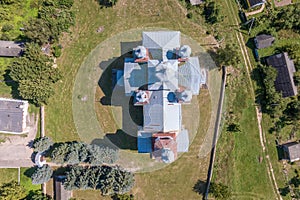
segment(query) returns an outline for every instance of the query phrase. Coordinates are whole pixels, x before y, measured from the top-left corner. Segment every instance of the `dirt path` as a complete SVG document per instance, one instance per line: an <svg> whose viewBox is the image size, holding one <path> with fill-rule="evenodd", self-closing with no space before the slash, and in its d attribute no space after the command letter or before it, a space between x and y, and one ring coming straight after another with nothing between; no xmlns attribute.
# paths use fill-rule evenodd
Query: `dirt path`
<svg viewBox="0 0 300 200"><path fill-rule="evenodd" d="M256 117L257 117L259 133L261 146L263 151L263 154L266 160L268 172L268 175L270 179L273 184L273 188L275 193L277 197L276 199L278 199L282 200L282 198L279 192L278 186L276 180L273 170L272 164L270 160L269 156L266 151L265 144L265 139L263 133L261 124L262 116L260 109L256 106ZM250 73L252 70L252 68L250 60L247 49L244 42L243 36L241 32L235 32L236 37L238 41L246 68L248 77L250 82L251 95L255 103L254 87L253 89L253 87ZM232 13L236 13L229 0L226 0L226 2L228 9L230 9ZM234 22L237 26L239 25L236 14L234 17Z"/></svg>

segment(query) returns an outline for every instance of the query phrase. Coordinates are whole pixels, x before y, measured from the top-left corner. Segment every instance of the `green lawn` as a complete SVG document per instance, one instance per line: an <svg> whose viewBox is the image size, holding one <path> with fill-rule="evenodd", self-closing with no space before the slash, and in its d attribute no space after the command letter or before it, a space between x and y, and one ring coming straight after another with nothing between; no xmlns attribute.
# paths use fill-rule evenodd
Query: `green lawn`
<svg viewBox="0 0 300 200"><path fill-rule="evenodd" d="M18 179L18 169L14 168L0 168L0 172L1 176L0 181L0 185L5 184L3 183L7 183L11 181L17 181Z"/></svg>
<svg viewBox="0 0 300 200"><path fill-rule="evenodd" d="M30 168L21 168L20 173L20 183L25 189L27 194L29 194L29 192L35 190L39 190L41 189L41 185L34 185L31 183L31 179L32 178L28 177L28 173L32 173L32 170L27 170ZM0 168L0 185L6 183L13 181L18 181L18 169L16 168Z"/></svg>

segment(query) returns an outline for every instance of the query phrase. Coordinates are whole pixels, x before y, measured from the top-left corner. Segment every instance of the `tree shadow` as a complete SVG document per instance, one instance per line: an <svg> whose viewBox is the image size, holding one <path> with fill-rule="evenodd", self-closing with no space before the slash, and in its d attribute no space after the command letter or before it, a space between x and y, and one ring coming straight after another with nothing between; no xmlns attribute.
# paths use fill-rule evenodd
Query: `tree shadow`
<svg viewBox="0 0 300 200"><path fill-rule="evenodd" d="M103 0L97 0L97 1L99 4L101 9L105 7L106 8L114 6L117 1Z"/></svg>
<svg viewBox="0 0 300 200"><path fill-rule="evenodd" d="M279 161L285 159L285 156L283 148L281 145L277 145L276 147L278 159Z"/></svg>
<svg viewBox="0 0 300 200"><path fill-rule="evenodd" d="M194 186L193 189L193 191L201 195L204 195L205 193L205 191L207 183L205 182L206 181L198 180Z"/></svg>
<svg viewBox="0 0 300 200"><path fill-rule="evenodd" d="M11 87L11 94L14 99L22 99L20 95L19 90L18 91L19 84L12 79L10 75L10 70L7 69L3 75L4 79L4 81L6 85Z"/></svg>
<svg viewBox="0 0 300 200"><path fill-rule="evenodd" d="M258 87L255 90L255 103L260 103L258 104L264 105L265 99L264 101L265 95L265 93L263 79L261 70L258 68L254 68L251 73L251 79L255 81ZM266 111L265 110L263 105L262 108L262 112Z"/></svg>
<svg viewBox="0 0 300 200"><path fill-rule="evenodd" d="M94 139L91 144L98 145L103 145L111 148L116 149L116 147L120 149L135 150L137 150L137 138L135 134L135 136L127 134L127 133L120 129L119 129L115 132L117 133L107 133L104 137L103 139Z"/></svg>
<svg viewBox="0 0 300 200"><path fill-rule="evenodd" d="M37 168L38 167L30 167L32 168L28 168L23 174L28 177L31 178L32 175Z"/></svg>

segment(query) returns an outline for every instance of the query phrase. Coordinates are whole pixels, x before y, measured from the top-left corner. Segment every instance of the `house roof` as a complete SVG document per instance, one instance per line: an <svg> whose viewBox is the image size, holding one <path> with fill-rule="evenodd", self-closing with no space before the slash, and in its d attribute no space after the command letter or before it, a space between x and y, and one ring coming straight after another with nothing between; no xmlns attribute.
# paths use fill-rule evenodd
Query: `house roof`
<svg viewBox="0 0 300 200"><path fill-rule="evenodd" d="M157 60L149 60L148 63L148 81L149 87L148 85L149 90L156 90L163 86L164 89L168 89L172 91L174 91L178 89L178 61L176 60L170 60L166 62L161 62Z"/></svg>
<svg viewBox="0 0 300 200"><path fill-rule="evenodd" d="M142 63L144 64L139 63L129 62L125 62L124 69L124 83L125 91L126 95L127 95L131 96L135 90L148 83L147 74L148 74L147 63Z"/></svg>
<svg viewBox="0 0 300 200"><path fill-rule="evenodd" d="M277 75L275 82L275 87L277 91L281 92L283 97L288 97L297 95L297 88L294 83L293 77L293 73L295 72L294 62L290 59L289 58L287 53L286 52L284 53L276 54L266 58L266 60L267 64L272 66L277 69L278 74Z"/></svg>
<svg viewBox="0 0 300 200"><path fill-rule="evenodd" d="M0 40L0 56L7 57L15 57L20 56L21 52L22 54L23 47L23 43L11 41L4 41Z"/></svg>
<svg viewBox="0 0 300 200"><path fill-rule="evenodd" d="M70 199L72 196L72 191L69 191L64 188L63 182L65 177L63 176L59 176L55 177L55 193L54 191L55 195L55 199L58 200L63 200Z"/></svg>
<svg viewBox="0 0 300 200"><path fill-rule="evenodd" d="M152 155L153 157L166 163L169 163L174 161L177 157L177 150L176 133L170 133L166 132L168 133L161 133L153 134L153 151Z"/></svg>
<svg viewBox="0 0 300 200"><path fill-rule="evenodd" d="M26 119L28 106L28 102L26 101L10 99L0 98L0 131L2 132L17 133L21 133L25 131L26 125Z"/></svg>
<svg viewBox="0 0 300 200"><path fill-rule="evenodd" d="M275 40L275 38L271 35L263 34L259 34L261 35L257 35L254 40L255 42L256 47L259 49L268 47L272 45Z"/></svg>
<svg viewBox="0 0 300 200"><path fill-rule="evenodd" d="M300 143L294 142L289 142L291 143L287 143L283 145L286 149L289 156L289 160L292 162L299 160L300 160Z"/></svg>
<svg viewBox="0 0 300 200"><path fill-rule="evenodd" d="M265 0L246 0L248 4L248 6L252 8L263 4L265 3Z"/></svg>
<svg viewBox="0 0 300 200"><path fill-rule="evenodd" d="M150 132L145 132L141 131L139 132L138 133L137 144L138 148L138 152L141 153L151 153L152 151L152 133Z"/></svg>
<svg viewBox="0 0 300 200"><path fill-rule="evenodd" d="M188 152L189 146L189 137L188 130L184 129L180 131L177 136L177 152Z"/></svg>
<svg viewBox="0 0 300 200"><path fill-rule="evenodd" d="M204 2L202 1L204 0L190 0L191 5L198 5Z"/></svg>
<svg viewBox="0 0 300 200"><path fill-rule="evenodd" d="M183 65L178 68L178 81L179 85L184 87L191 91L193 95L198 95L200 90L200 85L206 82L206 73L200 70L200 66L198 57L190 57Z"/></svg>
<svg viewBox="0 0 300 200"><path fill-rule="evenodd" d="M153 32L143 32L142 36L143 42L143 46L150 49L167 49L172 50L180 47L180 32L178 31L155 31Z"/></svg>
<svg viewBox="0 0 300 200"><path fill-rule="evenodd" d="M159 90L157 91L153 91L150 97L150 102L149 104L145 104L143 108L144 116L144 130L146 131L157 132L162 132L177 131L181 130L181 122L182 118L181 113L181 104L175 103L171 103L168 101L168 97L169 91L163 90Z"/></svg>

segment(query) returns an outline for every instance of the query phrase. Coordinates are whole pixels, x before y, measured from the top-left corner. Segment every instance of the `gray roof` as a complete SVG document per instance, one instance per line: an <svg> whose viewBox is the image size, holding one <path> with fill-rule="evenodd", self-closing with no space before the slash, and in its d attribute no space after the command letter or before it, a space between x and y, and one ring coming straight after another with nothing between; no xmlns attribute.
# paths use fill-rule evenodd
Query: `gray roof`
<svg viewBox="0 0 300 200"><path fill-rule="evenodd" d="M0 98L0 131L2 132L17 133L21 133L25 131L26 127L26 119L28 106L28 102L26 101L16 100L10 99Z"/></svg>
<svg viewBox="0 0 300 200"><path fill-rule="evenodd" d="M198 95L200 90L200 85L206 82L206 72L202 73L201 69L200 71L200 66L199 62L198 57L190 57L184 64L184 65L178 67L178 75L179 79L178 81L179 85L184 87L191 91L193 94L194 95Z"/></svg>
<svg viewBox="0 0 300 200"><path fill-rule="evenodd" d="M202 1L204 0L190 0L191 5L198 5L204 2Z"/></svg>
<svg viewBox="0 0 300 200"><path fill-rule="evenodd" d="M148 83L147 80L147 63L139 64L140 63L125 62L124 69L124 81L125 91L126 95L131 96L135 90Z"/></svg>
<svg viewBox="0 0 300 200"><path fill-rule="evenodd" d="M259 49L268 47L272 45L275 40L275 38L271 35L263 34L259 34L261 35L257 35L254 40L255 42L256 47Z"/></svg>
<svg viewBox="0 0 300 200"><path fill-rule="evenodd" d="M172 50L180 47L180 32L178 31L156 31L154 32L143 32L142 36L143 42L143 46L150 49L167 49Z"/></svg>
<svg viewBox="0 0 300 200"><path fill-rule="evenodd" d="M295 142L291 142L283 145L284 149L288 154L289 160L292 162L300 160L300 143Z"/></svg>
<svg viewBox="0 0 300 200"><path fill-rule="evenodd" d="M288 97L297 95L297 88L294 83L293 77L293 73L295 72L294 62L290 59L289 58L287 53L286 52L284 53L276 54L266 58L266 60L267 64L272 66L277 69L278 74L277 75L275 82L275 87L277 91L281 92L283 97Z"/></svg>
<svg viewBox="0 0 300 200"><path fill-rule="evenodd" d="M144 116L144 131L157 132L181 131L181 123L182 119L181 112L181 104L175 103L170 103L167 98L169 91L163 90L156 90L158 91L153 91L150 97L150 101L149 104L145 104L143 108Z"/></svg>
<svg viewBox="0 0 300 200"><path fill-rule="evenodd" d="M21 55L23 48L23 43L19 42L9 41L1 41L0 39L0 56L5 57L16 57Z"/></svg>
<svg viewBox="0 0 300 200"><path fill-rule="evenodd" d="M148 79L149 89L152 90L156 90L163 86L163 89L168 89L172 91L174 91L179 88L178 87L178 61L176 60L170 60L166 62L161 62L157 60L149 60L148 63Z"/></svg>
<svg viewBox="0 0 300 200"><path fill-rule="evenodd" d="M177 136L177 140L176 138L177 144L177 151L180 152L188 152L189 146L189 137L188 130L184 129L182 130L181 131Z"/></svg>

